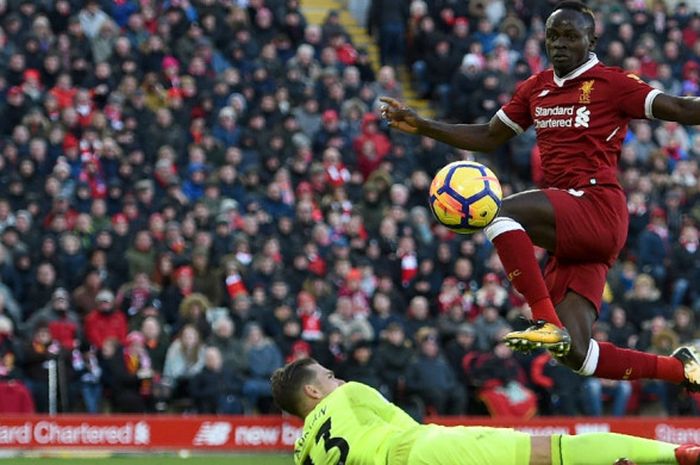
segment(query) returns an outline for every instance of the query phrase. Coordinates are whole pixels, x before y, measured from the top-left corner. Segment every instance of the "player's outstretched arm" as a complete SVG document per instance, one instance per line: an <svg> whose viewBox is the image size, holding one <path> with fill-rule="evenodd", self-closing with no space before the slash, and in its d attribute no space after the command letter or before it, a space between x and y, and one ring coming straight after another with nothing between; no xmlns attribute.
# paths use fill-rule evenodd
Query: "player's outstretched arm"
<svg viewBox="0 0 700 465"><path fill-rule="evenodd" d="M379 97L383 104L381 112L384 119L388 121L390 127L407 133L426 136L461 149L488 153L493 151L513 137L515 133L498 118L494 116L488 124L450 124L420 117L415 111L396 100L388 97Z"/></svg>
<svg viewBox="0 0 700 465"><path fill-rule="evenodd" d="M654 98L652 108L652 113L655 118L667 121L674 121L682 124L691 125L696 125L700 124L700 98L692 97L680 97L663 94L659 94Z"/></svg>

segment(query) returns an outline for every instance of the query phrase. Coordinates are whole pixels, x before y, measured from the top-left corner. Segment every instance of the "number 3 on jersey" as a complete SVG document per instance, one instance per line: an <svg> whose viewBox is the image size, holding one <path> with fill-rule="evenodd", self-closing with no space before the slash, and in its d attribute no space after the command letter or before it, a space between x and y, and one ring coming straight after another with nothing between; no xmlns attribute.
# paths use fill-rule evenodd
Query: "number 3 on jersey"
<svg viewBox="0 0 700 465"><path fill-rule="evenodd" d="M336 448L339 450L339 459L336 465L346 465L346 462L349 451L349 445L345 439L337 437L331 437L331 418L328 418L320 427L315 437L316 444L323 438L325 451L329 453L331 449ZM303 465L314 465L311 457L307 457Z"/></svg>

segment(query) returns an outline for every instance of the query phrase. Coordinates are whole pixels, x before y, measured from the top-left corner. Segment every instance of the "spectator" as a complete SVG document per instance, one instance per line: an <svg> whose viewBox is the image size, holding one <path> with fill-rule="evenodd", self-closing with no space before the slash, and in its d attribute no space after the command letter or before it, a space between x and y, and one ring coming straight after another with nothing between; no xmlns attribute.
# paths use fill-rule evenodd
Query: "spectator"
<svg viewBox="0 0 700 465"><path fill-rule="evenodd" d="M87 259L82 250L80 242L77 236L73 234L64 234L61 238L60 242L59 265L59 273L64 277L64 283L69 290L74 290L80 283L79 279L83 272L87 263Z"/></svg>
<svg viewBox="0 0 700 465"><path fill-rule="evenodd" d="M18 380L23 376L19 365L22 363L21 355L21 348L17 339L14 334L14 327L12 322L8 317L0 315L0 381L11 380Z"/></svg>
<svg viewBox="0 0 700 465"><path fill-rule="evenodd" d="M103 378L112 406L117 412L128 413L145 413L148 407L147 400L150 394L147 390L149 386L148 382L151 374L144 365L148 365L147 356L142 352L136 337L132 337L125 348L115 339L111 338L106 340L101 349L101 365L104 371Z"/></svg>
<svg viewBox="0 0 700 465"><path fill-rule="evenodd" d="M501 284L497 274L491 272L484 275L482 287L475 292L475 304L483 309L487 306L492 306L496 308L501 312L504 310L507 303L508 296L508 292Z"/></svg>
<svg viewBox="0 0 700 465"><path fill-rule="evenodd" d="M222 316L215 320L212 325L212 333L206 343L211 347L216 347L219 351L223 359L224 366L235 373L241 374L247 372L247 358L242 341L234 336L234 322L227 316Z"/></svg>
<svg viewBox="0 0 700 465"><path fill-rule="evenodd" d="M52 338L61 344L62 349L69 351L78 347L78 341L82 339L82 328L78 316L70 307L69 295L65 288L57 288L53 294L51 300L47 306L33 314L31 318L27 320L25 330L30 335L33 329L40 321L47 324Z"/></svg>
<svg viewBox="0 0 700 465"><path fill-rule="evenodd" d="M193 250L192 261L192 265L194 273L194 279L193 288L196 292L204 294L214 306L222 301L222 293L220 271L210 262L208 250L203 248Z"/></svg>
<svg viewBox="0 0 700 465"><path fill-rule="evenodd" d="M215 414L240 414L244 412L241 401L241 395L243 380L241 376L225 367L220 351L215 347L206 347L204 354L204 367L191 381L189 389L198 413Z"/></svg>
<svg viewBox="0 0 700 465"><path fill-rule="evenodd" d="M456 337L459 326L466 321L465 315L466 316L464 307L459 300L451 304L444 313L438 317L436 325L442 340L443 347Z"/></svg>
<svg viewBox="0 0 700 465"><path fill-rule="evenodd" d="M674 245L671 253L669 271L674 281L670 303L671 308L675 308L679 305L684 304L689 304L694 305L698 299L697 290L700 283L700 263L697 262L700 260L700 241L698 235L698 231L695 226L689 225L684 227L681 231L678 243Z"/></svg>
<svg viewBox="0 0 700 465"><path fill-rule="evenodd" d="M300 338L308 342L320 341L323 337L322 329L323 317L321 310L317 305L314 297L309 292L301 291L298 295L297 300L298 306L297 311L297 315L300 320L301 328Z"/></svg>
<svg viewBox="0 0 700 465"><path fill-rule="evenodd" d="M549 412L556 414L573 416L578 414L580 410L578 406L581 399L581 390L583 384L586 394L585 398L586 402L587 414L600 416L602 411L602 401L600 384L587 385L588 380L560 364L545 350L533 358L530 370L530 375L533 385L542 392L539 404L542 409L542 413ZM597 410L588 403L595 403ZM626 396L629 397L629 391Z"/></svg>
<svg viewBox="0 0 700 465"><path fill-rule="evenodd" d="M691 309L684 307L678 307L673 313L673 331L678 335L680 343L685 344L691 343L691 345L698 335L694 322L694 314Z"/></svg>
<svg viewBox="0 0 700 465"><path fill-rule="evenodd" d="M61 347L59 341L53 340L48 325L40 320L33 329L32 335L24 350L23 367L26 374L24 380L27 386L32 393L37 412L47 413L51 407L64 411L68 411L68 387L65 382L68 377L64 377L57 385L57 398L59 402L52 406L49 401L49 376L54 376L57 380L59 371L63 372L65 376L66 370L70 370L68 355Z"/></svg>
<svg viewBox="0 0 700 465"><path fill-rule="evenodd" d="M125 284L119 289L116 299L117 304L126 314L131 319L139 314L143 314L144 310L158 298L159 294L159 289L150 279L146 272L140 271L135 274L133 279Z"/></svg>
<svg viewBox="0 0 700 465"><path fill-rule="evenodd" d="M435 323L433 319L430 315L430 306L427 298L420 296L415 296L409 303L406 312L406 336L415 341L418 333L421 328L435 328Z"/></svg>
<svg viewBox="0 0 700 465"><path fill-rule="evenodd" d="M440 110L446 115L449 107L449 99L451 91L450 83L455 72L460 65L462 57L455 52L450 42L447 38L440 38L434 45L434 50L426 57L425 66L426 70L429 70L426 77L428 82L426 88L429 93L434 95L440 106Z"/></svg>
<svg viewBox="0 0 700 465"><path fill-rule="evenodd" d="M301 336L302 332L301 323L298 318L292 317L290 316L282 322L281 332L275 340L277 346L280 350L285 362L295 360L295 358L301 351L310 351L310 344L302 339Z"/></svg>
<svg viewBox="0 0 700 465"><path fill-rule="evenodd" d="M377 364L375 360L371 343L367 341L360 341L351 348L348 358L339 371L342 378L348 381L357 381L371 386L378 390L386 392L386 388L382 384Z"/></svg>
<svg viewBox="0 0 700 465"><path fill-rule="evenodd" d="M379 345L376 351L375 364L381 380L381 384L387 387L387 396L397 402L404 400L404 396L406 387L406 380L405 376L414 355L414 352L410 343L405 337L403 327L398 323L391 323L386 327L385 336Z"/></svg>
<svg viewBox="0 0 700 465"><path fill-rule="evenodd" d="M638 335L636 330L632 324L627 321L627 313L625 309L619 306L614 306L611 312L610 323L610 328L608 334L608 339L617 346L625 348L631 348L635 346L638 339Z"/></svg>
<svg viewBox="0 0 700 465"><path fill-rule="evenodd" d="M635 324L637 328L641 327L643 322L648 321L658 316L664 316L665 310L662 305L660 292L656 286L651 276L647 274L640 274L634 281L634 287L626 294L625 298L627 307L635 310L631 315L633 324Z"/></svg>
<svg viewBox="0 0 700 465"><path fill-rule="evenodd" d="M88 38L91 39L95 38L98 34L103 25L107 22L111 21L109 17L100 7L100 2L96 0L88 0L85 4L84 8L79 13L80 26Z"/></svg>
<svg viewBox="0 0 700 465"><path fill-rule="evenodd" d="M353 142L353 146L357 159L357 165L360 172L366 181L380 166L387 155L388 155L392 145L386 135L378 131L378 117L372 113L367 113L363 116L361 133Z"/></svg>
<svg viewBox="0 0 700 465"><path fill-rule="evenodd" d="M46 305L49 301L54 290L57 286L56 271L54 265L49 262L41 262L36 269L36 277L34 283L30 288L26 296L27 300L23 303L24 317L29 318L35 312Z"/></svg>
<svg viewBox="0 0 700 465"><path fill-rule="evenodd" d="M639 241L639 258L638 262L639 270L652 276L656 282L662 283L666 277L666 273L665 262L670 251L669 233L666 221L666 214L662 208L657 207L652 209L649 223L645 231L640 234Z"/></svg>
<svg viewBox="0 0 700 465"><path fill-rule="evenodd" d="M640 344L648 351L655 354L664 355L668 354L679 344L679 336L669 327L669 323L662 317L655 317L648 325L640 337ZM658 380L646 380L642 386L642 393L658 398L666 414L673 415L677 415L681 413L683 400L680 394L680 387L669 383Z"/></svg>
<svg viewBox="0 0 700 465"><path fill-rule="evenodd" d="M245 409L247 413L259 410L263 412L269 411L271 407L271 389L269 379L272 372L283 365L282 356L278 348L270 339L266 338L257 324L251 323L246 327L245 346L247 359L248 373L243 386L243 395L246 401Z"/></svg>
<svg viewBox="0 0 700 465"><path fill-rule="evenodd" d="M167 352L164 365L162 382L166 389L166 396L172 399L181 399L187 396L190 380L201 371L204 365L204 347L198 330L193 325L185 325L180 331L178 336L170 345Z"/></svg>
<svg viewBox="0 0 700 465"><path fill-rule="evenodd" d="M363 316L354 314L353 303L349 297L338 297L335 310L328 318L328 322L336 328L338 328L345 338L345 343L348 344L350 337L353 332L357 332L361 334L361 338L367 340L372 340L374 336L371 325Z"/></svg>
<svg viewBox="0 0 700 465"><path fill-rule="evenodd" d="M232 303L230 315L235 325L236 336L240 337L243 335L244 329L247 324L255 321L254 315L251 312L251 298L246 294L239 294Z"/></svg>
<svg viewBox="0 0 700 465"><path fill-rule="evenodd" d="M409 14L408 3L404 2L394 2L390 0L373 0L368 11L367 30L370 35L377 35L380 46L381 58L382 65L387 65L398 66L403 63L404 57L406 24Z"/></svg>
<svg viewBox="0 0 700 465"><path fill-rule="evenodd" d="M125 340L127 333L127 323L124 314L116 309L114 302L114 294L108 290L101 290L96 297L97 308L93 309L85 318L84 324L85 328L85 335L90 344L98 349L102 349L104 342L109 339L114 339L120 343Z"/></svg>
<svg viewBox="0 0 700 465"><path fill-rule="evenodd" d="M211 331L211 327L209 321L209 312L212 306L208 299L203 294L197 293L192 293L183 299L179 307L179 314L178 325L192 325L197 329L202 339L206 339ZM179 328L175 327L174 332L178 332Z"/></svg>
<svg viewBox="0 0 700 465"><path fill-rule="evenodd" d="M485 351L489 350L497 340L497 336L502 332L503 328L508 327L508 323L500 316L496 307L488 305L484 308L481 313L474 322L474 327L477 334L477 345L480 350Z"/></svg>
<svg viewBox="0 0 700 465"><path fill-rule="evenodd" d="M162 291L161 295L162 309L162 313L166 321L169 325L177 327L181 324L181 320L178 314L181 305L185 298L191 294L193 290L194 278L194 273L192 267L188 265L184 265L177 268L173 273L174 281Z"/></svg>
<svg viewBox="0 0 700 465"><path fill-rule="evenodd" d="M474 54L464 54L460 66L455 73L452 74L450 86L450 102L448 106L448 116L453 118L458 121L471 120L475 116L470 110L472 106L470 104L472 95L476 92L481 81L481 73L483 64L479 57ZM428 93L428 87L426 83L424 93Z"/></svg>
<svg viewBox="0 0 700 465"><path fill-rule="evenodd" d="M164 333L160 321L154 316L147 316L143 321L139 329L143 335L145 348L151 361L151 367L154 372L154 378L159 378L162 374L167 353L168 347L167 337Z"/></svg>
<svg viewBox="0 0 700 465"><path fill-rule="evenodd" d="M126 250L126 259L129 265L129 275L133 278L137 273L142 272L150 276L154 273L155 257L156 253L153 247L153 243L148 231L143 230L137 232L134 239L133 246ZM121 221L122 217L116 218Z"/></svg>
<svg viewBox="0 0 700 465"><path fill-rule="evenodd" d="M77 348L73 350L72 357L72 367L85 411L92 414L100 413L102 406L102 385L101 383L102 371L95 349L87 343L83 343Z"/></svg>
<svg viewBox="0 0 700 465"><path fill-rule="evenodd" d="M418 352L416 359L411 363L406 373L406 390L419 396L428 410L433 409L438 415L459 415L464 413L467 402L466 391L458 382L455 373L440 353L439 342L433 329L419 331L416 337Z"/></svg>
<svg viewBox="0 0 700 465"><path fill-rule="evenodd" d="M101 275L99 269L90 266L85 272L80 285L73 291L72 296L76 311L79 315L83 316L88 314L88 312L97 306L96 297L104 283Z"/></svg>
<svg viewBox="0 0 700 465"><path fill-rule="evenodd" d="M490 415L496 417L504 416L511 417L529 418L537 412L537 402L535 394L527 385L526 373L511 351L502 341L501 336L511 329L505 327L496 338L493 346L489 352L484 354L471 366L465 368L469 369L468 375L472 377L476 388L477 397L481 399Z"/></svg>
<svg viewBox="0 0 700 465"><path fill-rule="evenodd" d="M11 320L16 327L19 324L23 321L22 310L13 295L12 290L0 281L0 314L5 316Z"/></svg>
<svg viewBox="0 0 700 465"><path fill-rule="evenodd" d="M395 324L403 325L403 320L392 307L390 296L380 291L375 291L372 301L373 314L369 316L369 321L372 326L373 332L377 338L382 339L386 336L384 333L390 325Z"/></svg>

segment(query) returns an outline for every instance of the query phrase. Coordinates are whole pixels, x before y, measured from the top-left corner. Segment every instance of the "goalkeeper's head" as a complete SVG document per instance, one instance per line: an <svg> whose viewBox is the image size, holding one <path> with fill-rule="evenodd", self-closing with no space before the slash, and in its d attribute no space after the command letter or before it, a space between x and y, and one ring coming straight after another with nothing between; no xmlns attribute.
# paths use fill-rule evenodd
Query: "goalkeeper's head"
<svg viewBox="0 0 700 465"><path fill-rule="evenodd" d="M319 402L345 382L335 377L334 373L321 365L315 360L311 358L303 358L290 363L274 372L271 377L272 394L275 402L279 408L291 414L304 419L308 413L312 411Z"/></svg>

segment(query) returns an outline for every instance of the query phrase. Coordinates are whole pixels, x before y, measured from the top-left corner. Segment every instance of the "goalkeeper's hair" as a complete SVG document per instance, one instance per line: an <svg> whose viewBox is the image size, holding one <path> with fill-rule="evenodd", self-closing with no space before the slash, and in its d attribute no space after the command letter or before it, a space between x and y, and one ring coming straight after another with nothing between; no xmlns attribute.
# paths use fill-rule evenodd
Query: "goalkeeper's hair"
<svg viewBox="0 0 700 465"><path fill-rule="evenodd" d="M586 26L590 28L593 32L595 29L595 17L592 9L584 3L579 1L573 0L565 0L556 4L551 12L553 13L559 10L571 10L575 11L579 13L583 16L586 21Z"/></svg>
<svg viewBox="0 0 700 465"><path fill-rule="evenodd" d="M312 381L317 374L308 367L319 362L311 358L306 357L297 360L283 367L276 370L271 377L271 385L273 398L277 406L281 409L295 416L302 417L300 402L302 397L302 391L303 385Z"/></svg>

